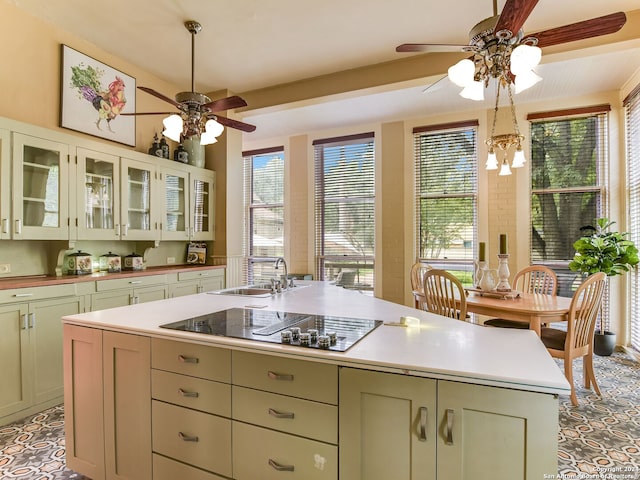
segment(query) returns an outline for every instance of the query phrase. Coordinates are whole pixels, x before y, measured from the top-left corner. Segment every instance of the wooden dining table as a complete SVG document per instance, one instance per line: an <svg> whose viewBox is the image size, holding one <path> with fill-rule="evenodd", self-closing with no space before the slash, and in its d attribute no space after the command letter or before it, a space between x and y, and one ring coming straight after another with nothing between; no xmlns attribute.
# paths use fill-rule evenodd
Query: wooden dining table
<svg viewBox="0 0 640 480"><path fill-rule="evenodd" d="M530 329L535 331L539 336L541 331L541 325L556 322L567 321L568 314L572 298L542 294L520 293L503 297L469 290L466 299L467 311L478 314L496 318L528 322Z"/></svg>

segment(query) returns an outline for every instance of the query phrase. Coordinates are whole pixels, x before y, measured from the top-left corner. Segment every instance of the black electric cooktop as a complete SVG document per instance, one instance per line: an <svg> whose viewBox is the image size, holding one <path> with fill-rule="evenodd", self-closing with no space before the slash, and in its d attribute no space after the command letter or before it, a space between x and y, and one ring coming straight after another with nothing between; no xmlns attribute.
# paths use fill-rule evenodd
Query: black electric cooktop
<svg viewBox="0 0 640 480"><path fill-rule="evenodd" d="M271 343L289 343L288 341L283 342L281 332L291 330L295 333L297 328L302 333L317 329L318 337L330 334L332 341L327 348L312 337L308 345L304 345L295 334L290 344L304 348L322 348L335 351L345 351L358 341L383 323L382 321L325 315L306 314L245 308L232 308L172 323L161 325L161 328L194 332L204 334L231 337Z"/></svg>

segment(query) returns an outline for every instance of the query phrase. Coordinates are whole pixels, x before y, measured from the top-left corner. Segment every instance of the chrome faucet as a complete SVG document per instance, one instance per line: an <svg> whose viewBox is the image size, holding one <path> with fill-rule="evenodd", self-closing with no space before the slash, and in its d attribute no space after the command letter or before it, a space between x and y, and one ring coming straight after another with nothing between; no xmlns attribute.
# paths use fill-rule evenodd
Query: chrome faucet
<svg viewBox="0 0 640 480"><path fill-rule="evenodd" d="M289 282L288 275L288 270L286 260L282 257L278 257L274 264L274 269L278 270L281 263L284 265L284 275L281 276L281 282L282 288L286 289L294 286L292 278Z"/></svg>

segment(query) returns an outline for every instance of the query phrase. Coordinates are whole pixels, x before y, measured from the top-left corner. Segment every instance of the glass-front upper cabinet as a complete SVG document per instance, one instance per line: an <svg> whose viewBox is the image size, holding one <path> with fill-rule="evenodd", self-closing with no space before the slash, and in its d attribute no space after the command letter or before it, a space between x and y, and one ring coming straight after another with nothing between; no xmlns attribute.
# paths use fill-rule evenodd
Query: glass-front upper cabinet
<svg viewBox="0 0 640 480"><path fill-rule="evenodd" d="M191 209L191 239L201 241L215 240L215 213L214 209L215 189L215 172L208 171L201 173L192 173L190 177L191 183L191 199L190 203Z"/></svg>
<svg viewBox="0 0 640 480"><path fill-rule="evenodd" d="M161 235L163 240L188 240L189 236L189 198L188 194L189 176L188 172L165 168L162 171L161 177L164 187L164 208L163 217L161 223Z"/></svg>
<svg viewBox="0 0 640 480"><path fill-rule="evenodd" d="M12 230L12 239L69 239L69 199L68 192L69 146L62 143L13 132L13 159L12 182L13 187Z"/></svg>
<svg viewBox="0 0 640 480"><path fill-rule="evenodd" d="M151 164L130 159L121 158L121 238L125 240L155 240L160 238L157 215L155 210L158 204L155 200L154 193L155 176L156 172L155 167Z"/></svg>
<svg viewBox="0 0 640 480"><path fill-rule="evenodd" d="M120 220L119 157L89 150L82 148L77 148L78 175L79 183L77 190L78 239L85 240L116 240L120 238Z"/></svg>
<svg viewBox="0 0 640 480"><path fill-rule="evenodd" d="M10 134L8 130L0 129L0 239L7 239L11 238L11 222L10 215L11 201L10 186L11 188L10 177L11 168L10 161Z"/></svg>

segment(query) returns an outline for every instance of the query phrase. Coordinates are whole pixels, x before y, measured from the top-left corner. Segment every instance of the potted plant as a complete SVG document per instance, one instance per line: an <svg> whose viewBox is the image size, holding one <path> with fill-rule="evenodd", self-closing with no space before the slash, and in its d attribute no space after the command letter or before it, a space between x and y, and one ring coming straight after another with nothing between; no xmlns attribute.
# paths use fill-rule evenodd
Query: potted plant
<svg viewBox="0 0 640 480"><path fill-rule="evenodd" d="M572 245L576 251L574 258L569 264L569 269L588 275L599 272L603 272L609 276L623 275L638 264L638 250L632 241L627 239L628 233L610 231L610 227L615 223L606 218L598 218L595 226L583 226L580 230L592 232L590 234L582 237ZM594 339L594 352L599 355L611 355L615 346L616 340L615 333L609 331L608 316L605 320L601 318Z"/></svg>

